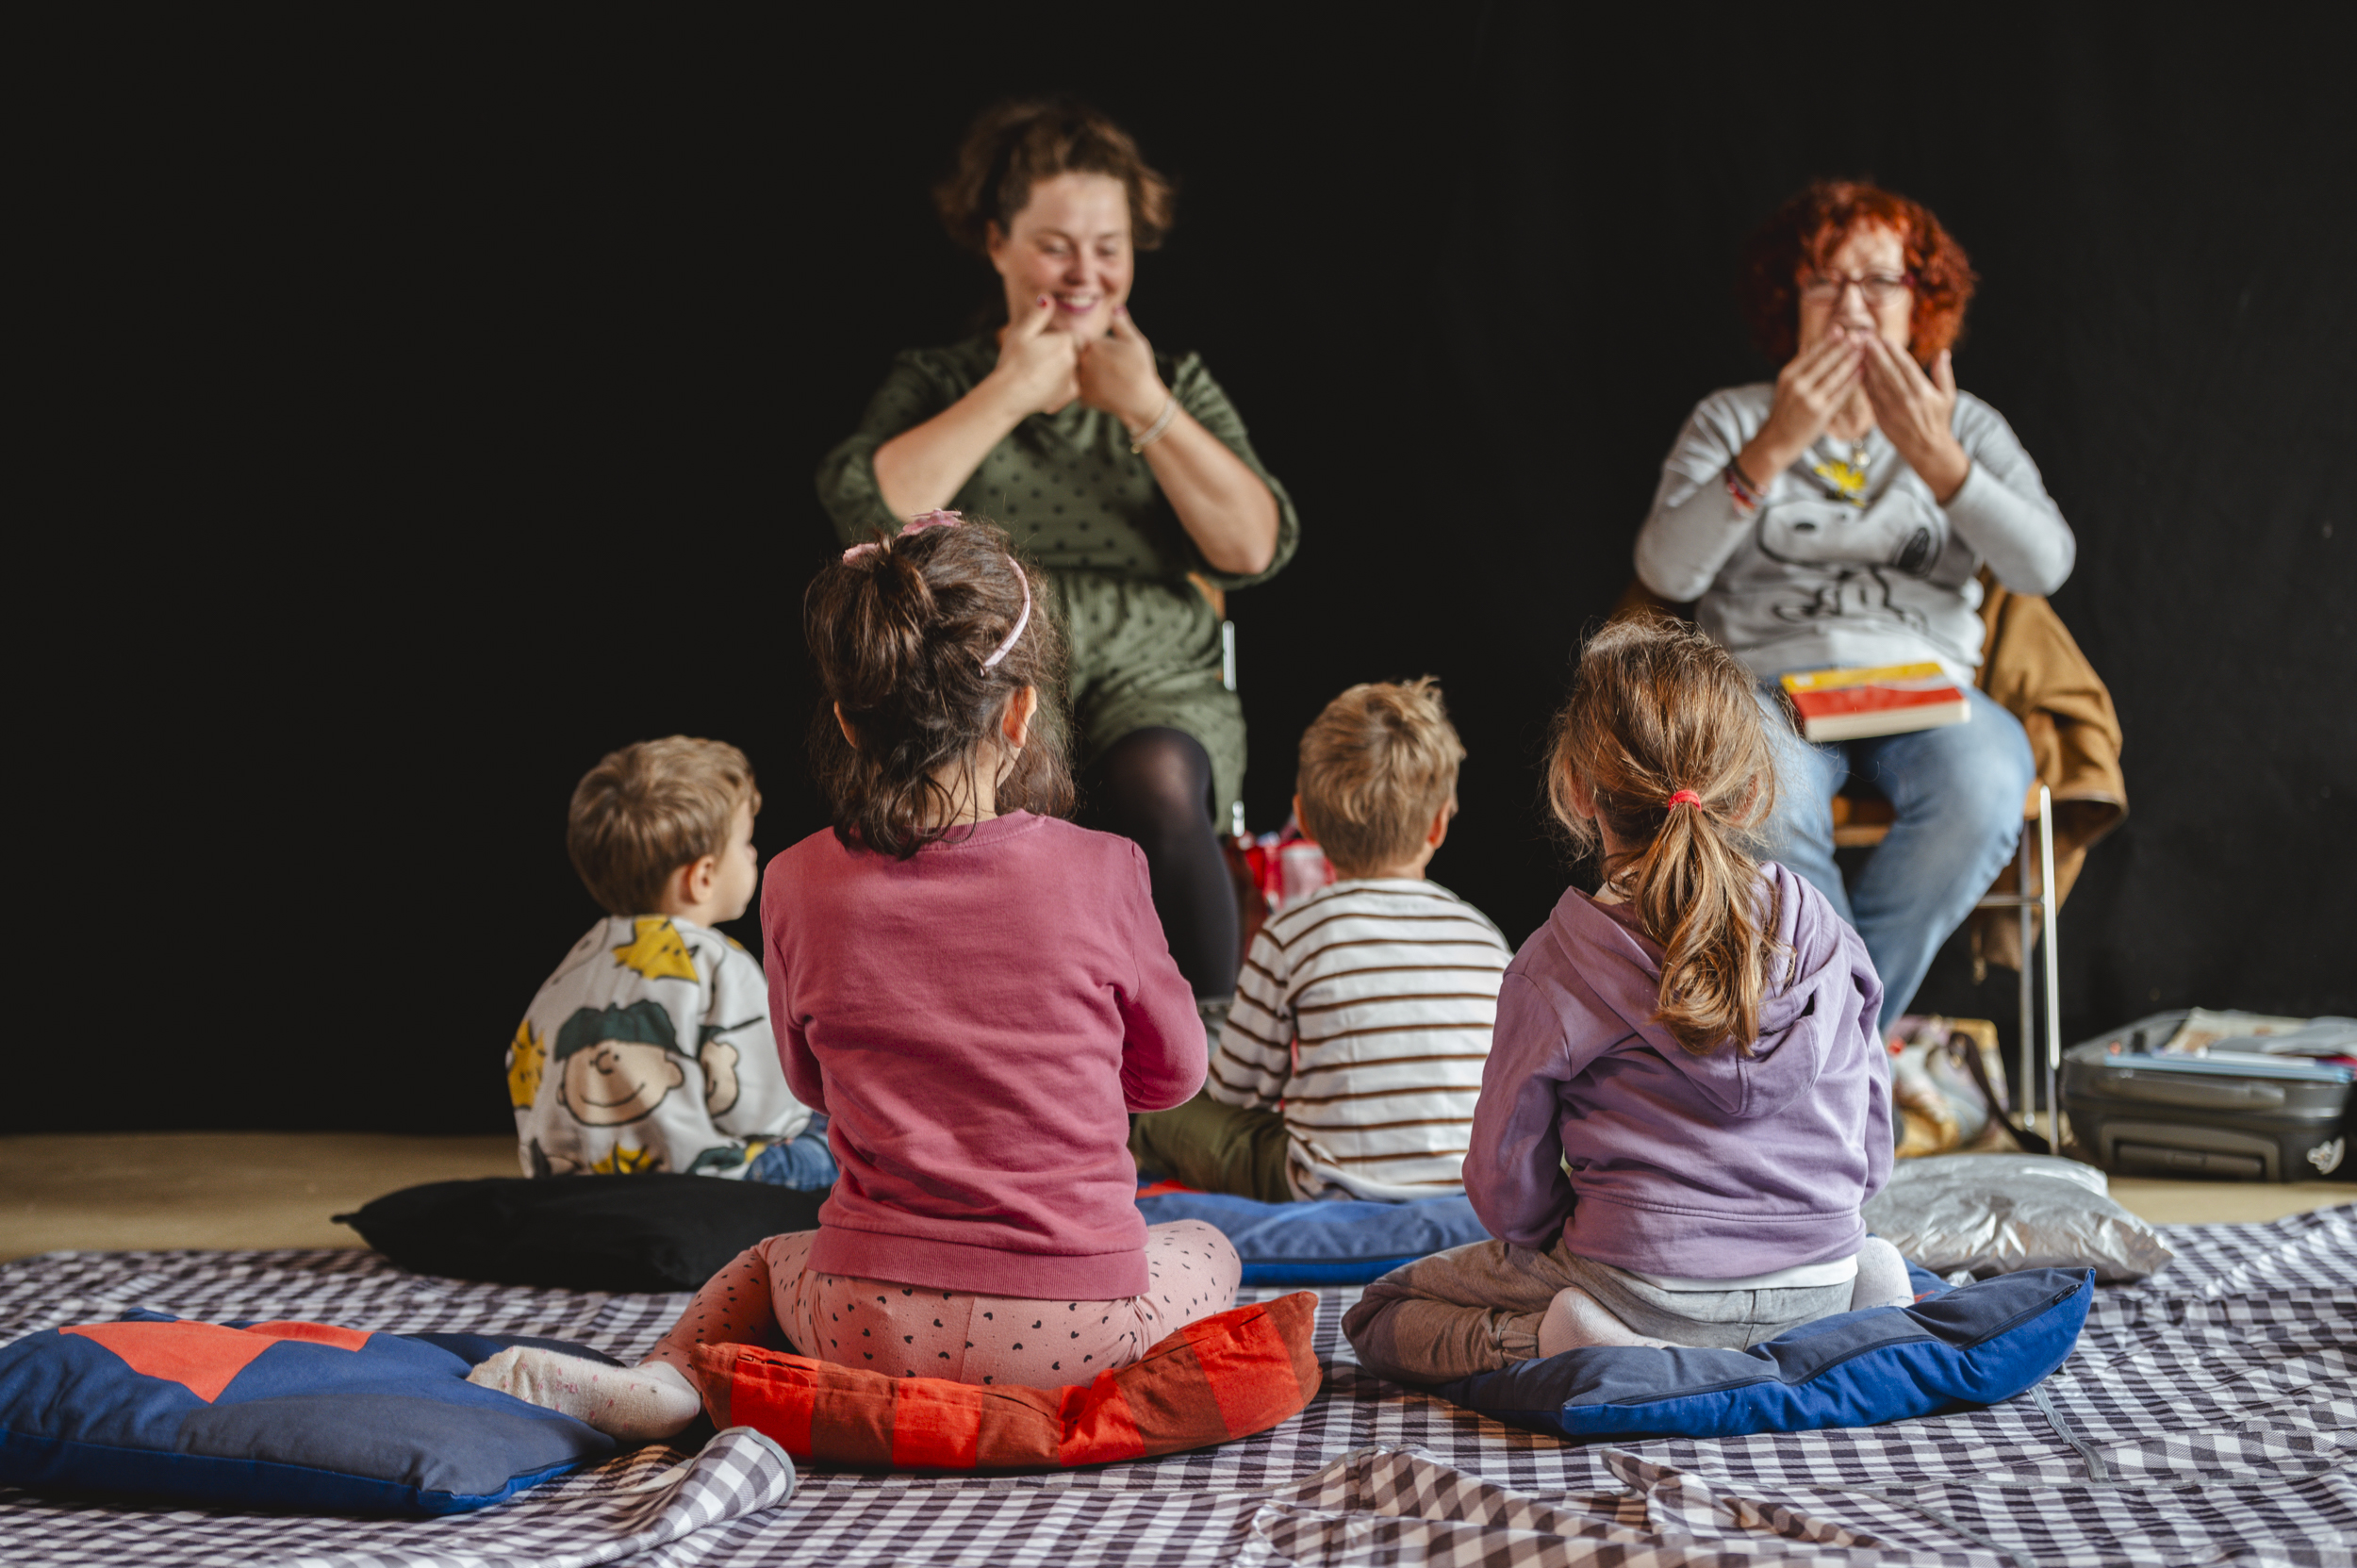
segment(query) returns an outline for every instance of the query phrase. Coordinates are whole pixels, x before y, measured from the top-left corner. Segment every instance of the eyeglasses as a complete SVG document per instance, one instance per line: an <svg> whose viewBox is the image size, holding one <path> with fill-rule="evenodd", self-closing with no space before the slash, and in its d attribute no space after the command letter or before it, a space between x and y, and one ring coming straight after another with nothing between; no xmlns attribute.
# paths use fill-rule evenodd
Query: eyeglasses
<svg viewBox="0 0 2357 1568"><path fill-rule="evenodd" d="M1870 306L1878 307L1888 304L1911 290L1913 279L1909 273L1874 272L1863 274L1812 273L1801 282L1800 292L1805 299L1819 302L1836 301L1854 283Z"/></svg>

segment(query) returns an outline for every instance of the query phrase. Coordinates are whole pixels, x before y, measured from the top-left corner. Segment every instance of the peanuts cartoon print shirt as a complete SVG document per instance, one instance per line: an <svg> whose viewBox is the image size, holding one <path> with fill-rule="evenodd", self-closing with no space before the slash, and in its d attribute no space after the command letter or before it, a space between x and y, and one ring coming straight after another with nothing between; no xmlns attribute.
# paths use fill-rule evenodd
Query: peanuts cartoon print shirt
<svg viewBox="0 0 2357 1568"><path fill-rule="evenodd" d="M1958 394L1951 430L1971 464L1967 480L1942 503L1878 429L1853 442L1823 436L1787 470L1753 478L1767 488L1755 512L1736 506L1722 480L1726 466L1765 423L1773 405L1773 385L1759 384L1717 391L1698 404L1663 465L1654 507L1639 536L1634 563L1645 586L1673 602L1696 602L1697 622L1766 682L1786 671L1937 661L1959 684L1971 684L1983 639L1981 569L2016 594L2048 594L2066 580L2075 561L2075 539L2027 454L1998 412L1968 392Z"/></svg>
<svg viewBox="0 0 2357 1568"><path fill-rule="evenodd" d="M812 1114L787 1091L769 1025L766 982L756 959L724 935L694 923L660 916L609 916L578 942L535 999L508 1046L505 1069L526 1175L670 1171L740 1177L763 1148L799 1135Z"/></svg>

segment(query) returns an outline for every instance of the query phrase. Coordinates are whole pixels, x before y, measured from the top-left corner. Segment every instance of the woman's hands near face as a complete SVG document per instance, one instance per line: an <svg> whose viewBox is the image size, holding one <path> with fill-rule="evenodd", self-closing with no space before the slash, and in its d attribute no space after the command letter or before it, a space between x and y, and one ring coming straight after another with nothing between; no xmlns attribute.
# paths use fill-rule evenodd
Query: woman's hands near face
<svg viewBox="0 0 2357 1568"><path fill-rule="evenodd" d="M1011 402L1028 413L1055 413L1081 394L1080 342L1068 333L1052 329L1057 310L1051 295L1038 295L1031 308L1011 323L1001 338L998 360L992 376L1001 380Z"/></svg>
<svg viewBox="0 0 2357 1568"><path fill-rule="evenodd" d="M1109 336L1080 341L1078 372L1079 397L1089 406L1113 415L1135 435L1158 418L1169 394L1159 378L1151 345L1135 325L1124 305L1113 306Z"/></svg>
<svg viewBox="0 0 2357 1568"><path fill-rule="evenodd" d="M1763 433L1779 447L1790 447L1794 459L1823 433L1829 421L1854 394L1859 383L1862 345L1856 337L1837 328L1792 360L1779 373L1772 407Z"/></svg>
<svg viewBox="0 0 2357 1568"><path fill-rule="evenodd" d="M1867 340L1862 367L1864 388L1877 424L1901 456L1929 486L1943 506L1966 479L1970 463L1952 431L1957 394L1950 353L1941 351L1928 377L1910 355L1876 337Z"/></svg>
<svg viewBox="0 0 2357 1568"><path fill-rule="evenodd" d="M1829 421L1859 390L1863 347L1859 337L1837 327L1799 354L1780 371L1769 419L1737 458L1750 483L1763 487L1802 455L1824 431Z"/></svg>
<svg viewBox="0 0 2357 1568"><path fill-rule="evenodd" d="M1134 434L1158 417L1167 396L1156 369L1151 346L1122 306L1115 305L1108 336L1084 338L1059 328L1055 298L1043 294L1003 333L995 375L1001 381L1011 404L1028 413L1054 413L1076 399L1121 420Z"/></svg>

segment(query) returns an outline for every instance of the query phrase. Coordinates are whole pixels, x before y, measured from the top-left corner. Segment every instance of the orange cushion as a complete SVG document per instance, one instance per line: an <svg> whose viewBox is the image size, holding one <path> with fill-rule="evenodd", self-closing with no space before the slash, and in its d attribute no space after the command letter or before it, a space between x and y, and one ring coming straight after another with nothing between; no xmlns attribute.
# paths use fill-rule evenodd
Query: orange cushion
<svg viewBox="0 0 2357 1568"><path fill-rule="evenodd" d="M1310 1346L1318 1297L1306 1291L1224 1312L1188 1326L1156 1343L1135 1364L1100 1374L1090 1384L1051 1389L968 1384L930 1378L898 1378L743 1344L697 1345L693 1359L707 1389L726 1392L707 1399L717 1424L750 1426L781 1443L794 1458L833 1463L947 1470L1073 1466L1153 1457L1202 1447L1268 1429L1301 1411L1319 1389L1322 1377Z"/></svg>

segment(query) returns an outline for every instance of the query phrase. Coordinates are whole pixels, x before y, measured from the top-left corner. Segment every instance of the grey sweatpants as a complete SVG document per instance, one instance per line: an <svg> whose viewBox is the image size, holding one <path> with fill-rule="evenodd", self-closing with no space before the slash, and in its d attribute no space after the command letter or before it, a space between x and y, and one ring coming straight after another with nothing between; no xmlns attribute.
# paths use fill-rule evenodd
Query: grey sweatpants
<svg viewBox="0 0 2357 1568"><path fill-rule="evenodd" d="M1407 1264L1377 1279L1344 1315L1343 1329L1363 1367L1397 1381L1430 1385L1496 1369L1537 1356L1539 1324L1558 1292L1577 1285L1639 1334L1696 1347L1747 1348L1807 1322L1852 1309L1853 1283L1797 1288L1671 1293L1623 1271L1570 1253L1559 1239L1543 1253L1493 1240L1463 1246Z"/></svg>

